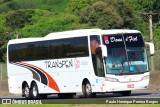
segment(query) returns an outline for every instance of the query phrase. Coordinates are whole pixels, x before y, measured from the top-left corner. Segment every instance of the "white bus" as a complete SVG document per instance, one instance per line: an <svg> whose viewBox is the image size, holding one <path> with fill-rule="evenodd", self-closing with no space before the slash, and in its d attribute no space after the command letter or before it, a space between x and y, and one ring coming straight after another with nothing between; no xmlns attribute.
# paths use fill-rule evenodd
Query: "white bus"
<svg viewBox="0 0 160 107"><path fill-rule="evenodd" d="M86 97L94 97L97 93L118 92L125 96L130 95L132 90L141 89L146 89L149 85L149 71L147 54L145 44L142 36L140 31L134 30L112 30L90 29L79 29L81 30L76 30L53 33L51 33L44 37L36 38L28 38L9 40L7 47L7 60L8 78L9 92L15 94L20 94L26 98L44 98L51 94L57 94L61 98L74 96L77 93L82 93ZM150 54L154 54L154 46L152 43L148 43L150 47Z"/></svg>

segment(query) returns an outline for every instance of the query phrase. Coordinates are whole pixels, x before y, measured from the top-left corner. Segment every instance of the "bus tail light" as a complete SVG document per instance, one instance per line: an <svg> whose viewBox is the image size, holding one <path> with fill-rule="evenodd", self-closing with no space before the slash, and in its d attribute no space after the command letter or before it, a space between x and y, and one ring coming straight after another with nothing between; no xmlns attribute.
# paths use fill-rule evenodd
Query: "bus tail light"
<svg viewBox="0 0 160 107"><path fill-rule="evenodd" d="M106 81L115 82L119 82L118 79L110 77L106 77Z"/></svg>

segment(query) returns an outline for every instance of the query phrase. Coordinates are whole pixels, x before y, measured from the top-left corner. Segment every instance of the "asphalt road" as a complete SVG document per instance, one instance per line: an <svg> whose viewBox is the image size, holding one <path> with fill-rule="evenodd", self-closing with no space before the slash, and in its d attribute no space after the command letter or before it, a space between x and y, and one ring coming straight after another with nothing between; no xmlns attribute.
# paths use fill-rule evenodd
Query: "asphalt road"
<svg viewBox="0 0 160 107"><path fill-rule="evenodd" d="M123 96L120 94L116 93L112 94L113 93L102 94L98 94L97 93L96 98L84 98L79 92L77 96L79 98L71 99L59 99L57 95L49 95L47 99L37 99L40 100L40 103L43 102L41 103L58 104L56 103L61 104L78 104L76 103L89 104L87 103L95 104L100 103L100 104L104 103L105 104L107 100L112 101L109 103L117 103L116 101L122 100L122 104L124 103L129 103L130 100L133 103L134 100L138 100L138 103L144 103L143 100L146 101L146 100L149 101L156 101L154 102L149 102L152 103L159 103L160 105L160 90L156 90L152 91L148 90L142 90L138 91L132 91L131 95L129 96ZM11 95L13 96L0 96L0 99L11 99L16 101L17 102L22 100L25 101L27 100L20 96L15 96ZM2 103L2 100L0 100L0 103ZM14 101L10 101L13 103L15 103ZM127 99L127 102L126 101Z"/></svg>

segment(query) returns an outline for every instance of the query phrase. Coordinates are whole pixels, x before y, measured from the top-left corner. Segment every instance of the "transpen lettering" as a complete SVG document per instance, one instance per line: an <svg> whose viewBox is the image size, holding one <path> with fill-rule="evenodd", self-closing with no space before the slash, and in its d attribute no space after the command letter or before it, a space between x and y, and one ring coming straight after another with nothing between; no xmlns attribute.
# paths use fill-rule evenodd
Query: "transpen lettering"
<svg viewBox="0 0 160 107"><path fill-rule="evenodd" d="M50 61L45 61L46 68L62 68L63 67L68 68L73 67L73 63L72 59L70 60L66 60L58 61L60 60Z"/></svg>

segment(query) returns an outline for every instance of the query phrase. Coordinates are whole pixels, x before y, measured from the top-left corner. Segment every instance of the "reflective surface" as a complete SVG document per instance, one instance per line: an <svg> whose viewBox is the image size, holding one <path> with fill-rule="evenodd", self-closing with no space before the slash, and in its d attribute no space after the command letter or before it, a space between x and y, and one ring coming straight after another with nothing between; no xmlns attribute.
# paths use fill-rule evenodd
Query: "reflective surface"
<svg viewBox="0 0 160 107"><path fill-rule="evenodd" d="M108 57L104 60L106 61L106 65L107 73L110 74L132 74L143 73L148 71L148 62L147 57L146 50L143 39L142 38L140 34L121 34L123 35L118 34L116 35L107 35L103 36L104 42L104 43L107 47L108 53Z"/></svg>

